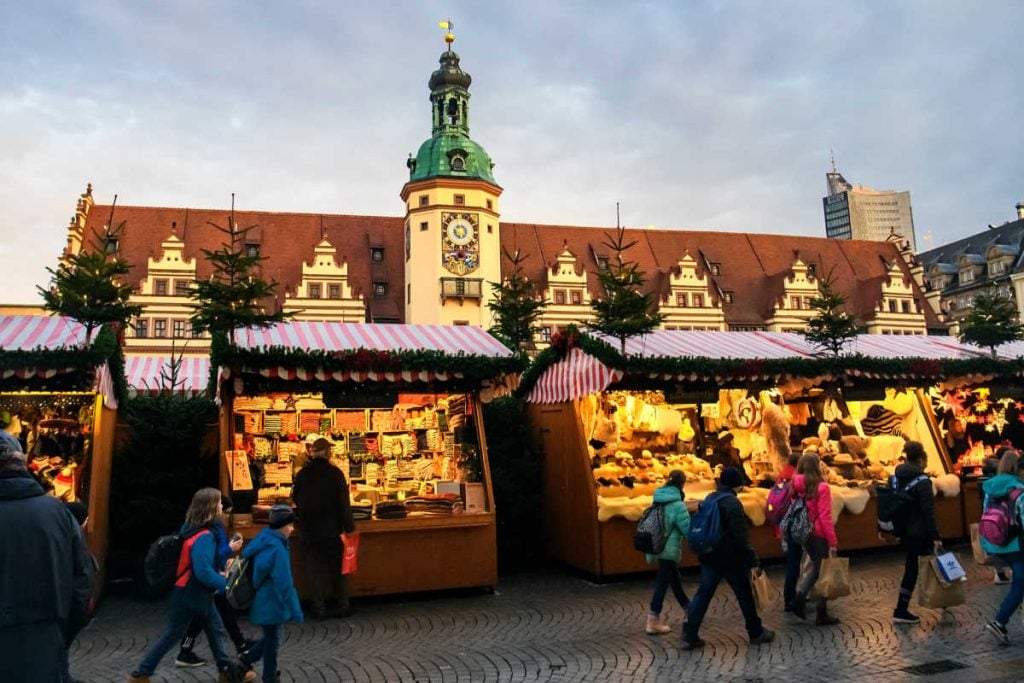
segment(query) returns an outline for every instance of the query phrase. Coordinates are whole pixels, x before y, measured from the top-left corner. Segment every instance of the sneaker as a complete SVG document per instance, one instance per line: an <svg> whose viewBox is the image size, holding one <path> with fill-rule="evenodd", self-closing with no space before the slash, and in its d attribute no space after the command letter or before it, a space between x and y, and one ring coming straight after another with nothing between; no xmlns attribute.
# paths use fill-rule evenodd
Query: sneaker
<svg viewBox="0 0 1024 683"><path fill-rule="evenodd" d="M1008 635L1007 628L1003 625L994 620L986 624L985 628L990 633L999 641L1001 645L1009 645L1010 641Z"/></svg>
<svg viewBox="0 0 1024 683"><path fill-rule="evenodd" d="M241 656L247 655L259 642L258 640L245 639L241 646L237 648L237 653Z"/></svg>
<svg viewBox="0 0 1024 683"><path fill-rule="evenodd" d="M1011 577L1006 575L1002 570L996 569L994 572L994 578L993 583L998 585L1002 584L1006 584L1011 582Z"/></svg>
<svg viewBox="0 0 1024 683"><path fill-rule="evenodd" d="M892 622L895 624L917 624L920 622L920 618L906 610L896 610L893 614Z"/></svg>
<svg viewBox="0 0 1024 683"><path fill-rule="evenodd" d="M684 637L681 643L681 649L685 651L690 651L703 648L706 643L701 639L697 638L692 640Z"/></svg>
<svg viewBox="0 0 1024 683"><path fill-rule="evenodd" d="M755 645L767 644L774 640L775 636L775 633L769 629L763 628L761 633L756 637L750 639L750 644Z"/></svg>
<svg viewBox="0 0 1024 683"><path fill-rule="evenodd" d="M196 667L204 665L205 661L199 657L198 657L192 650L180 650L175 660L176 667Z"/></svg>

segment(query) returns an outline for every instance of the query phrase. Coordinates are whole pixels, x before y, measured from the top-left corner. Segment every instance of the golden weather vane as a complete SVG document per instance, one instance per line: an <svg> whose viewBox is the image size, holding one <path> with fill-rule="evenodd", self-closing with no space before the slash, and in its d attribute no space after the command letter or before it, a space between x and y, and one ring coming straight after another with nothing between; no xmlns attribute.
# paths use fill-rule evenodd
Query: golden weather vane
<svg viewBox="0 0 1024 683"><path fill-rule="evenodd" d="M454 31L454 22L449 18L446 20L439 21L440 28L445 29L446 33L444 37L445 42L449 45L449 49L455 38L453 31Z"/></svg>

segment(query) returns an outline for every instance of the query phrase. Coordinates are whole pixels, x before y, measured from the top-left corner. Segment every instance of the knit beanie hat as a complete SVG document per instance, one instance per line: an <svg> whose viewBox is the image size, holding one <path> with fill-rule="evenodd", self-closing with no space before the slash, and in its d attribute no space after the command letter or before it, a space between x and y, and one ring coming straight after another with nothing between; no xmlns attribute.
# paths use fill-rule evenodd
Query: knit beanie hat
<svg viewBox="0 0 1024 683"><path fill-rule="evenodd" d="M269 514L269 527L272 529L279 529L295 521L295 514L291 507L287 505L279 504L272 507Z"/></svg>
<svg viewBox="0 0 1024 683"><path fill-rule="evenodd" d="M744 485L744 480L743 476L738 468L729 466L722 469L719 479L720 485L730 488L740 487Z"/></svg>

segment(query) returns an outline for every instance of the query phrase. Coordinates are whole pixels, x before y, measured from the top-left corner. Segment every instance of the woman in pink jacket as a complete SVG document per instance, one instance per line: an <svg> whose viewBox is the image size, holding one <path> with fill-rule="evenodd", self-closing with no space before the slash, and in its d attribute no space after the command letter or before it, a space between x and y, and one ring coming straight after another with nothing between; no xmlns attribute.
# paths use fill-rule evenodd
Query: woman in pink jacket
<svg viewBox="0 0 1024 683"><path fill-rule="evenodd" d="M831 497L829 487L823 478L818 454L804 454L800 460L793 481L795 497L804 499L814 529L803 548L811 560L811 570L800 578L795 599L792 604L792 612L801 619L806 619L806 602L808 594L817 581L822 561L827 557L835 557L838 544L831 513ZM827 612L827 600L819 598L817 606L816 625L836 625L840 620Z"/></svg>

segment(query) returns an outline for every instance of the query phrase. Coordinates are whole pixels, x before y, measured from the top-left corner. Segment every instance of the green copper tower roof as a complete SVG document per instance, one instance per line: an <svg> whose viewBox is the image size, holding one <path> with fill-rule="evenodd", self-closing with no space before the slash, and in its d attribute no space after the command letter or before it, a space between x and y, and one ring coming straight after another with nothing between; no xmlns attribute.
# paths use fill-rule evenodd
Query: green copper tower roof
<svg viewBox="0 0 1024 683"><path fill-rule="evenodd" d="M460 68L458 55L449 49L440 56L440 68L432 73L429 82L433 124L432 137L423 143L415 157L410 156L407 164L410 170L410 182L442 177L482 180L496 185L492 172L493 163L483 148L469 137L469 87L472 77Z"/></svg>

